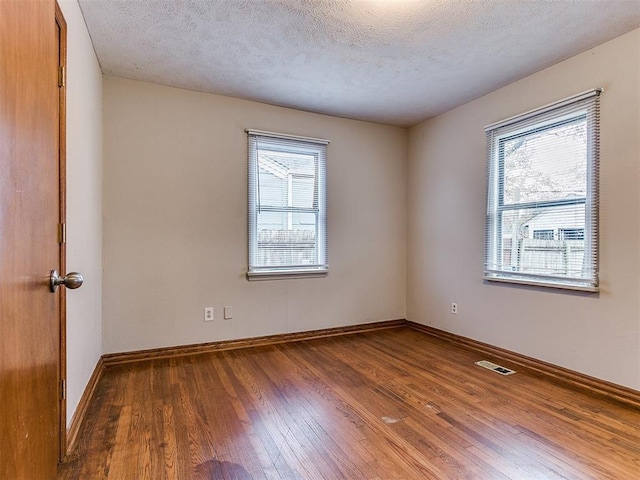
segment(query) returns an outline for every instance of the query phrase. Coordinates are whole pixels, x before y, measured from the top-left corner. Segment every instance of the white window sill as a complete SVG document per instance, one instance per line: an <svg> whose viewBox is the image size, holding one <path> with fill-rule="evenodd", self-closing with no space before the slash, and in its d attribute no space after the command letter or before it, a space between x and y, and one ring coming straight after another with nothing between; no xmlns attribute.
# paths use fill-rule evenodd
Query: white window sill
<svg viewBox="0 0 640 480"><path fill-rule="evenodd" d="M246 276L248 281L275 280L308 278L326 277L328 274L328 270L292 270L290 271L271 271L251 272L247 272Z"/></svg>
<svg viewBox="0 0 640 480"><path fill-rule="evenodd" d="M584 284L564 283L560 278L558 281L554 281L539 279L529 279L486 275L482 278L487 281L533 286L538 286L552 288L596 293L599 292L599 287Z"/></svg>

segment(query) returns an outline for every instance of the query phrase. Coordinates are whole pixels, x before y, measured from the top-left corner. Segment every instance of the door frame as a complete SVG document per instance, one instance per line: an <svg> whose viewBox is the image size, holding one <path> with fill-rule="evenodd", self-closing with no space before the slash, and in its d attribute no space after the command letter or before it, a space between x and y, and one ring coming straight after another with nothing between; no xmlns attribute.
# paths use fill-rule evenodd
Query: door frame
<svg viewBox="0 0 640 480"><path fill-rule="evenodd" d="M58 146L59 180L59 268L63 275L66 273L66 79L67 57L67 25L57 0L55 6L55 18L57 35L59 79L58 84ZM66 288L60 288L58 292L60 296L59 327L59 374L58 378L59 392L59 455L59 463L65 459L67 452L67 430L66 411L67 383L66 354Z"/></svg>

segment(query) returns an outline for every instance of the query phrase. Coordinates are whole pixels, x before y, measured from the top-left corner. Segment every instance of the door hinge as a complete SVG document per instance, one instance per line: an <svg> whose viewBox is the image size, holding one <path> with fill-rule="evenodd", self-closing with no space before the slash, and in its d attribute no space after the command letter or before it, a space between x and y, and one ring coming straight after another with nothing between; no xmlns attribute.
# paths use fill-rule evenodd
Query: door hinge
<svg viewBox="0 0 640 480"><path fill-rule="evenodd" d="M63 378L60 382L60 398L61 400L65 400L66 398L66 380L64 379Z"/></svg>
<svg viewBox="0 0 640 480"><path fill-rule="evenodd" d="M66 243L66 225L67 224L63 223L58 225L58 239L59 243L64 244Z"/></svg>
<svg viewBox="0 0 640 480"><path fill-rule="evenodd" d="M65 85L65 67L63 66L59 66L58 69L58 86L60 87L64 87Z"/></svg>

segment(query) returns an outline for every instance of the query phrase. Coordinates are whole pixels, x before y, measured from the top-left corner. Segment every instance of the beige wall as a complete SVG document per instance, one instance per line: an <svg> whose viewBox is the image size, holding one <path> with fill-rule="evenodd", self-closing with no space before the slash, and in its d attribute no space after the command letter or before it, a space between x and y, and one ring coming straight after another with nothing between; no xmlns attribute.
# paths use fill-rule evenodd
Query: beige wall
<svg viewBox="0 0 640 480"><path fill-rule="evenodd" d="M409 319L505 348L632 388L640 389L640 200L638 196L640 175L640 29L625 35L416 126L410 129L408 179L408 246L407 313ZM599 295L573 293L557 290L482 283L484 221L486 209L486 172L484 126L576 93L601 86L606 90L601 98L600 239L601 291ZM459 302L459 315L449 314L451 301Z"/></svg>
<svg viewBox="0 0 640 480"><path fill-rule="evenodd" d="M637 191L640 178L640 31L633 32L412 128L408 133L401 129L296 111L251 102L108 77L103 80L76 0L60 1L69 26L68 109L68 269L82 271L87 279L83 288L68 294L68 415L69 419L101 353L298 331L404 317L516 351L640 390L640 198ZM601 294L591 295L482 283L485 200L484 125L595 86L603 86L601 169ZM329 150L329 247L331 274L325 279L246 282L246 127L328 138L332 141ZM216 321L204 324L201 309L214 305ZM234 319L221 321L222 305L234 306ZM451 300L459 303L459 316L449 314ZM102 152L106 158L102 182ZM101 276L104 255L104 290Z"/></svg>
<svg viewBox="0 0 640 480"><path fill-rule="evenodd" d="M67 292L67 422L71 419L90 376L102 352L101 338L102 294L102 75L82 15L76 0L63 0L59 2L67 23L68 46L67 67L67 271L81 271L85 278L85 284L78 290Z"/></svg>
<svg viewBox="0 0 640 480"><path fill-rule="evenodd" d="M103 348L106 353L300 331L393 319L405 318L406 240L406 160L407 130L286 109L252 102L111 77L104 77L104 325ZM247 282L247 179L245 127L329 139L328 160L328 222L330 274L325 278ZM216 321L203 322L203 307L214 306ZM222 320L222 306L233 305L233 320Z"/></svg>

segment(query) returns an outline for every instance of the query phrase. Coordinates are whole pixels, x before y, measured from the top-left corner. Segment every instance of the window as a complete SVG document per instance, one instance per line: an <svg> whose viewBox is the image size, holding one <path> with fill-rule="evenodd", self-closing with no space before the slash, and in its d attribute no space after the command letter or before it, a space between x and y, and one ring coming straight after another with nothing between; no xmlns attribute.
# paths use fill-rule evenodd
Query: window
<svg viewBox="0 0 640 480"><path fill-rule="evenodd" d="M562 240L584 240L584 228L563 228L559 230L559 238Z"/></svg>
<svg viewBox="0 0 640 480"><path fill-rule="evenodd" d="M593 291L598 290L598 260L597 256L598 222L599 88L565 100L486 127L488 166L488 203L486 223L485 280L500 281Z"/></svg>
<svg viewBox="0 0 640 480"><path fill-rule="evenodd" d="M554 238L554 230L552 229L546 229L542 230L534 230L533 234L533 238L535 239L542 240L553 240Z"/></svg>
<svg viewBox="0 0 640 480"><path fill-rule="evenodd" d="M327 275L326 162L326 150L328 141L252 130L248 130L248 187L249 267L247 275L249 279L281 278L285 276L308 276Z"/></svg>

